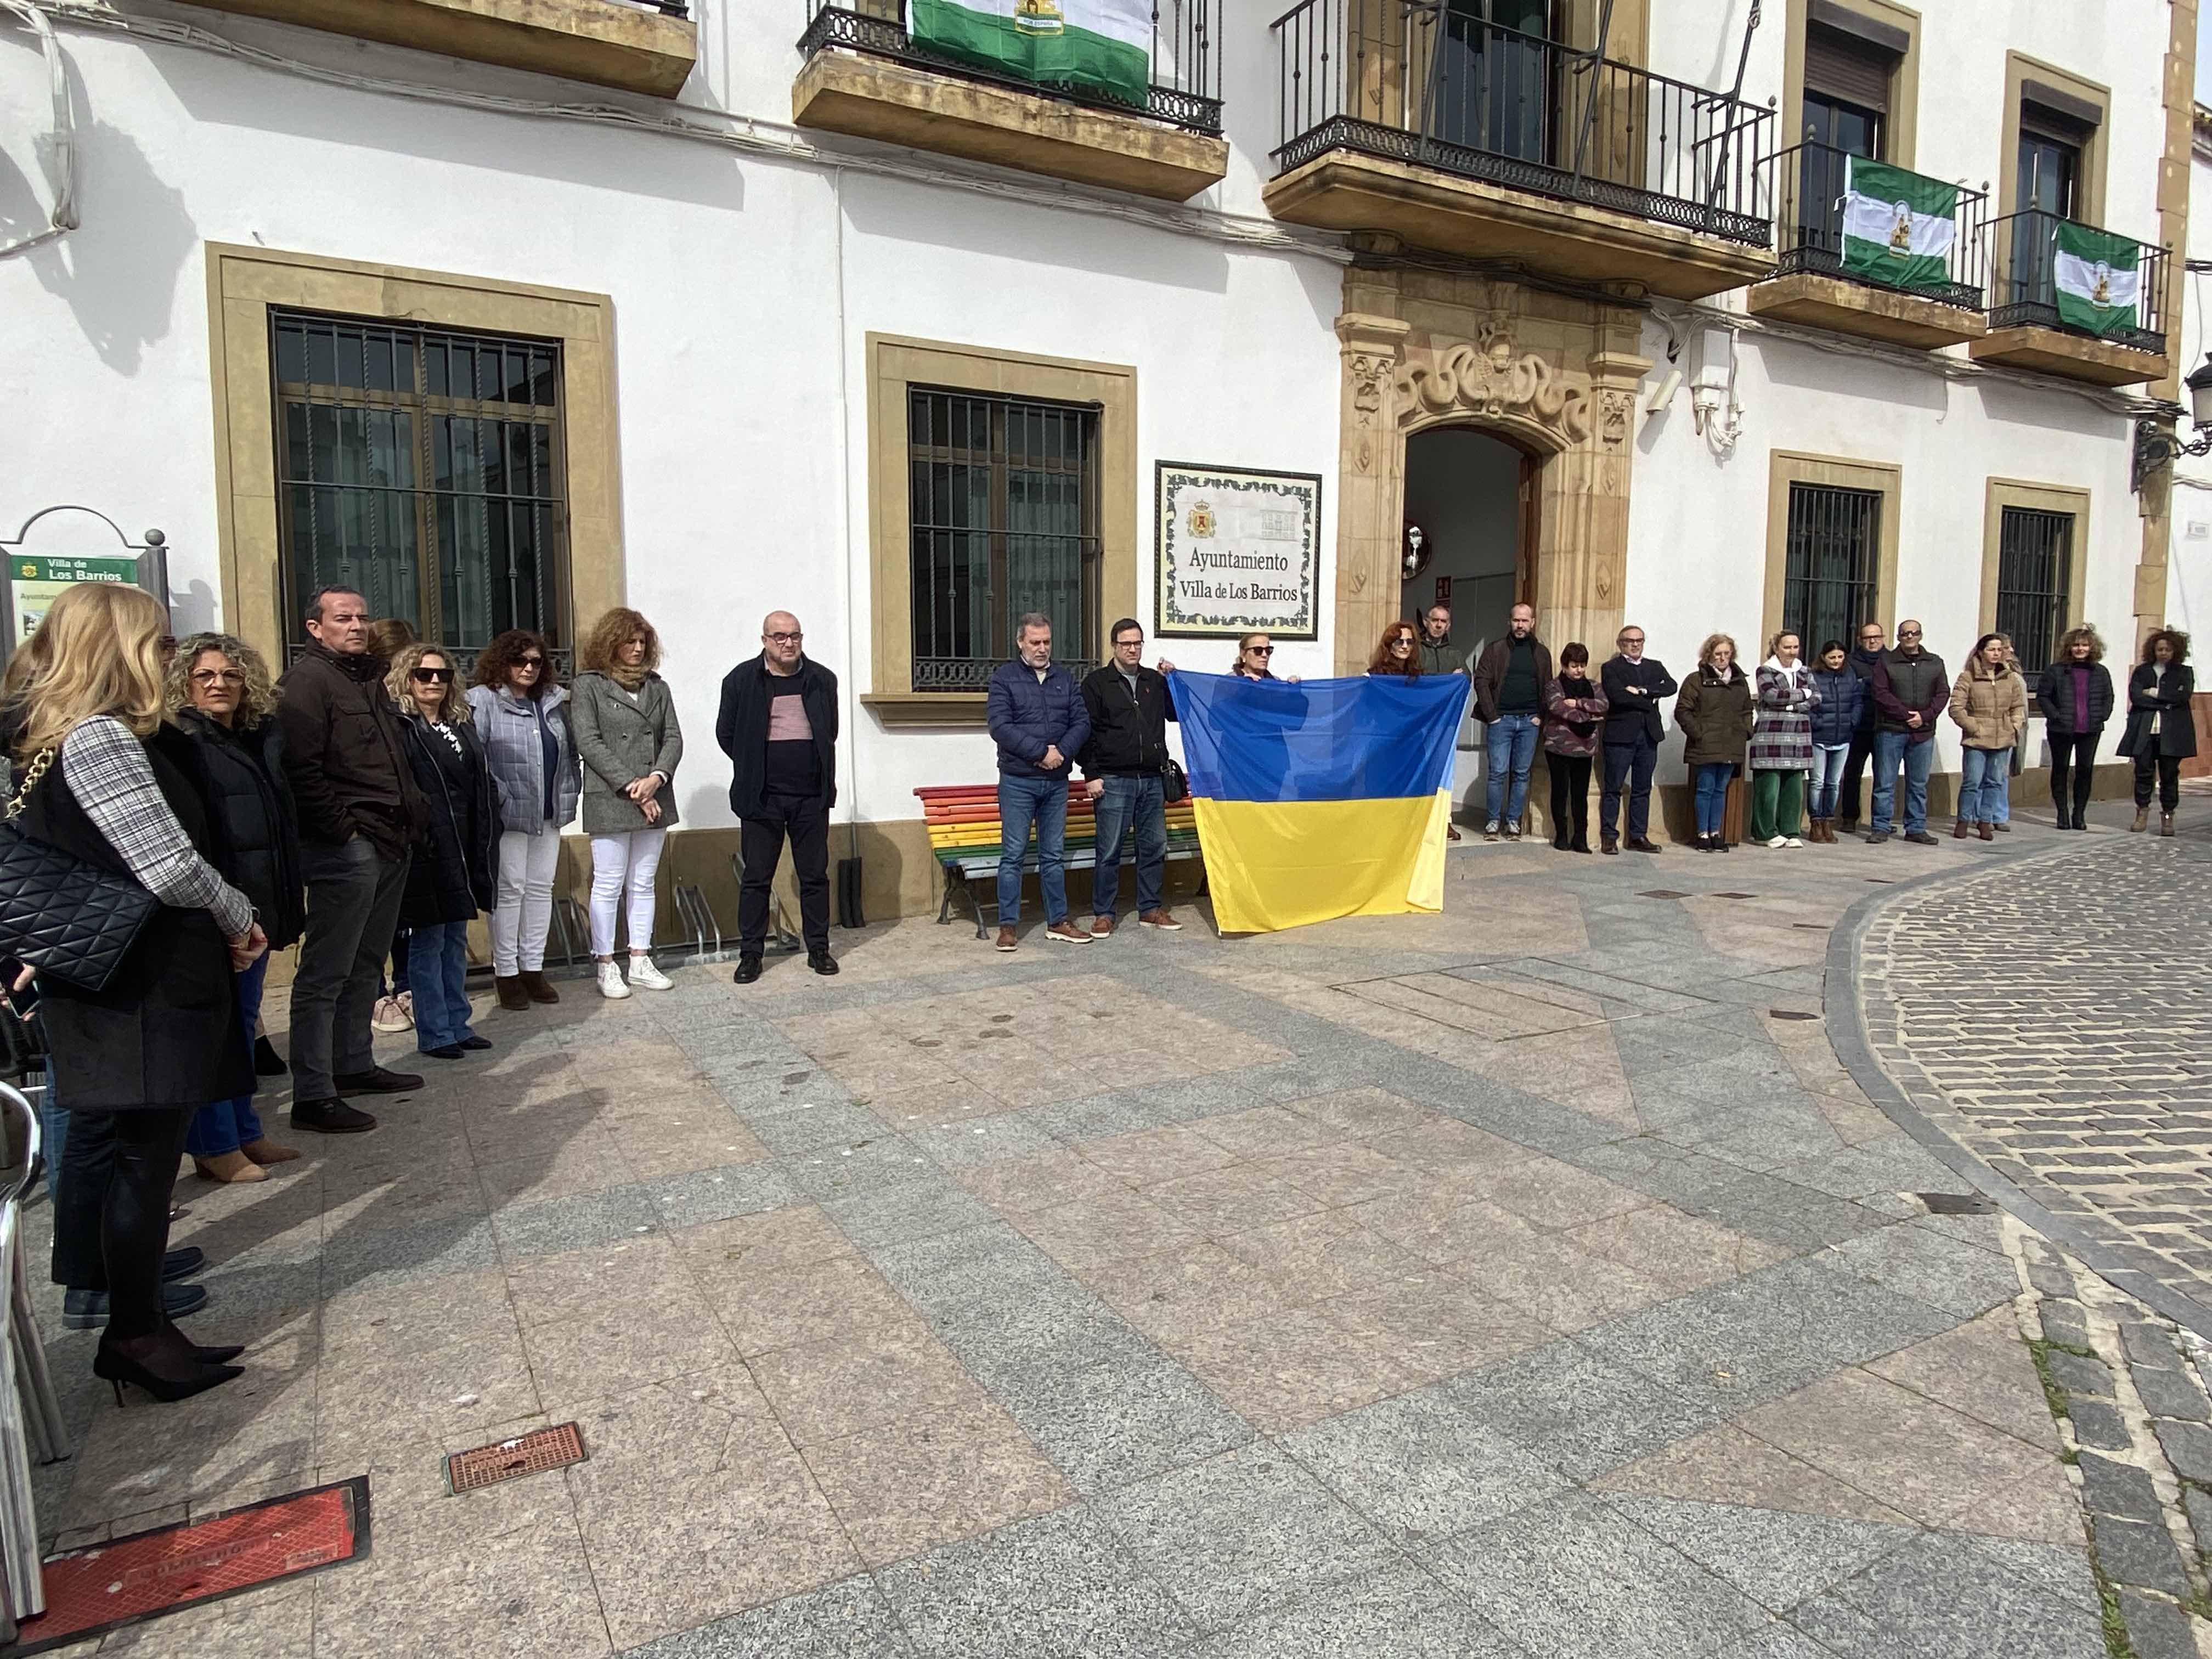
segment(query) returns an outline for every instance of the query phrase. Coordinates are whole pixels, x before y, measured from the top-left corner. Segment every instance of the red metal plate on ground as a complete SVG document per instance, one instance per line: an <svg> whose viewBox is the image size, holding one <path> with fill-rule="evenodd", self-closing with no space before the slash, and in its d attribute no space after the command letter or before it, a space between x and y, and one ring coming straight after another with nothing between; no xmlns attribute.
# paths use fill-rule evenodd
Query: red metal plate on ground
<svg viewBox="0 0 2212 1659"><path fill-rule="evenodd" d="M42 1566L47 1613L21 1625L21 1644L9 1652L30 1655L81 1640L95 1633L236 1594L278 1580L366 1555L369 1540L368 1482L362 1477L234 1509L203 1520L155 1529L56 1555Z"/></svg>
<svg viewBox="0 0 2212 1659"><path fill-rule="evenodd" d="M449 1492L456 1495L508 1480L583 1462L585 1455L579 1425L570 1422L478 1449L449 1455L445 1462L445 1481Z"/></svg>

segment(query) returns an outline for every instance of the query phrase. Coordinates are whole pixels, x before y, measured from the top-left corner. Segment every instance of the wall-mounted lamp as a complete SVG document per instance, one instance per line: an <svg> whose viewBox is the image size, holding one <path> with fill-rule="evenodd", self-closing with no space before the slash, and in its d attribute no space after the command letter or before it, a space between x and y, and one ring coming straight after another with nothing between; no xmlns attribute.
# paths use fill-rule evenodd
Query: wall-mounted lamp
<svg viewBox="0 0 2212 1659"><path fill-rule="evenodd" d="M2201 456L2212 452L2212 354L2209 354L2205 362L2183 381L2189 395L2190 416L2197 435L2185 441L2154 418L2141 418L2136 426L2131 486L2138 493L2150 474L2182 456Z"/></svg>

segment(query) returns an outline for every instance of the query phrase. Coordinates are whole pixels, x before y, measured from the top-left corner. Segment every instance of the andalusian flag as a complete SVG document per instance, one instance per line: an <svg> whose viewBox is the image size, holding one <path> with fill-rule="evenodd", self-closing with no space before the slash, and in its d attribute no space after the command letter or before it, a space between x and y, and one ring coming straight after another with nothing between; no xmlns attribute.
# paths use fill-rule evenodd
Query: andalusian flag
<svg viewBox="0 0 2212 1659"><path fill-rule="evenodd" d="M1888 164L1855 155L1848 159L1843 222L1842 269L1862 278L1902 289L1937 287L1948 283L1948 261L1955 237L1959 188Z"/></svg>
<svg viewBox="0 0 2212 1659"><path fill-rule="evenodd" d="M1345 915L1441 911L1455 739L1468 690L1462 676L1369 677L1289 683L1177 672L1170 677L1217 925L1224 933L1269 932Z"/></svg>
<svg viewBox="0 0 2212 1659"><path fill-rule="evenodd" d="M2057 223L2053 267L2057 308L2063 323L2103 336L2136 325L2140 294L2139 245L2130 240L2063 220Z"/></svg>
<svg viewBox="0 0 2212 1659"><path fill-rule="evenodd" d="M1147 102L1152 23L1150 5L1139 0L908 0L909 38L939 52L1018 79L1096 91L1140 107Z"/></svg>

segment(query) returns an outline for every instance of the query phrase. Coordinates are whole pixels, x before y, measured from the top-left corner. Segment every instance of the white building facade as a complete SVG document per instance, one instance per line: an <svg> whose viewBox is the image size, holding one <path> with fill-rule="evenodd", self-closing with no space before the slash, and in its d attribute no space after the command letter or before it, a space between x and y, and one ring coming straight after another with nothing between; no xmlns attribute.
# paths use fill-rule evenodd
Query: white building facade
<svg viewBox="0 0 2212 1659"><path fill-rule="evenodd" d="M611 0L238 0L237 5L22 3L39 15L0 20L0 534L59 502L164 532L176 628L227 627L281 656L313 585L343 580L465 653L519 624L570 651L607 605L633 605L657 624L689 743L671 872L726 895L735 837L712 734L720 677L757 647L763 613L792 610L845 696L838 817L865 863L870 916L935 908L937 883L915 789L993 776L979 690L1018 611L1051 610L1063 657L1100 659L1108 623L1133 614L1181 666L1226 667L1232 605L1206 631L1161 629L1162 466L1288 477L1304 507L1304 627L1278 627L1278 673L1358 672L1382 624L1449 588L1469 647L1527 599L1553 646L1581 637L1601 659L1626 619L1679 672L1715 629L1755 652L1784 623L1816 635L1912 615L1954 667L1986 628L2040 641L2084 619L2119 643L2192 605L2183 537L2160 476L2134 489L2135 426L2175 396L2185 231L2195 0L2075 8L1963 0L1921 11L1868 0L1313 0L1283 16L1244 0L1160 0L1146 111L931 57L898 0L696 0L688 16ZM1901 287L1854 267L1840 233L1852 155L1958 189L1939 269ZM2062 222L2129 239L2141 298L2093 327L2060 304L2051 250ZM110 551L83 515L50 515L20 553Z"/></svg>

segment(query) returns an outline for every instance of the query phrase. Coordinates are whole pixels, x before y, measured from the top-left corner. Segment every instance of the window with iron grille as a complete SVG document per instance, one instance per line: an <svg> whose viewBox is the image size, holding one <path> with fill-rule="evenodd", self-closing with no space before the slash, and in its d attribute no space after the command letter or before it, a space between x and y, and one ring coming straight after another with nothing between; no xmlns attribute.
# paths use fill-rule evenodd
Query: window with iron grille
<svg viewBox="0 0 2212 1659"><path fill-rule="evenodd" d="M984 689L994 667L1012 656L1014 621L1025 612L1041 611L1053 621L1055 657L1076 663L1098 655L1099 534L1097 475L1098 408L912 386L908 408L913 630L912 690L971 691Z"/></svg>
<svg viewBox="0 0 2212 1659"><path fill-rule="evenodd" d="M2055 659L2056 643L2068 626L2075 515L2069 513L2006 506L2002 508L1994 630L2011 636L2017 659L2024 666L2037 668Z"/></svg>
<svg viewBox="0 0 2212 1659"><path fill-rule="evenodd" d="M1793 482L1790 485L1785 555L1782 627L1798 632L1804 654L1809 658L1829 639L1854 641L1858 626L1877 614L1877 578L1883 497L1881 492Z"/></svg>
<svg viewBox="0 0 2212 1659"><path fill-rule="evenodd" d="M566 514L562 416L562 361L559 343L272 311L278 508L287 629L295 647L304 635L298 618L307 594L338 583L361 590L374 616L405 618L422 638L443 641L467 659L503 629L520 627L538 631L557 647L566 641Z"/></svg>

